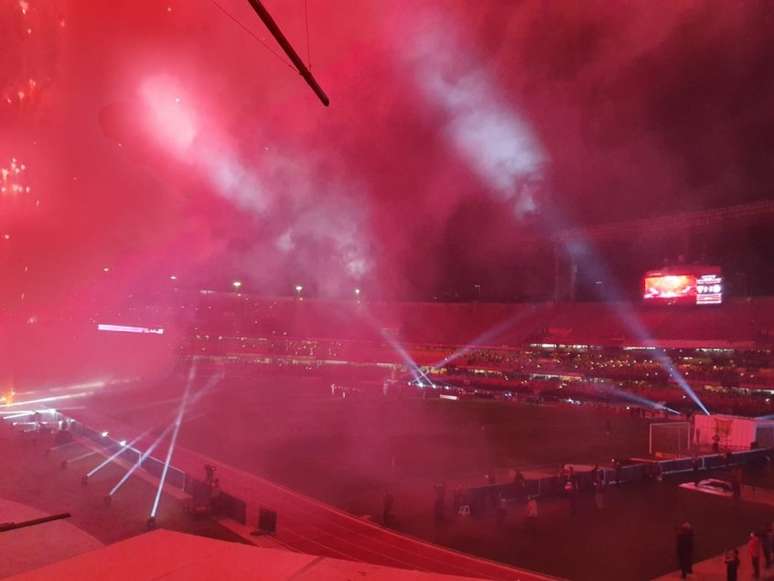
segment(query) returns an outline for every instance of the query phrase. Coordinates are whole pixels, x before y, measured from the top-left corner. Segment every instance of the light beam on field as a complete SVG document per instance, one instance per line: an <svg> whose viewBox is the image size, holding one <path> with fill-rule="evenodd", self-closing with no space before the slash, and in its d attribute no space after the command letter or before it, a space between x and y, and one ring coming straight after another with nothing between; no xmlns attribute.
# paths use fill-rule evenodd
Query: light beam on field
<svg viewBox="0 0 774 581"><path fill-rule="evenodd" d="M391 336L382 329L380 329L380 333L388 344L399 356L409 370L417 383L422 387L426 386L425 381L426 380L428 386L435 387L435 385L432 381L421 369L399 342L395 338Z"/></svg>
<svg viewBox="0 0 774 581"><path fill-rule="evenodd" d="M430 366L432 368L440 368L466 355L475 349L489 345L495 340L509 330L526 316L533 313L535 310L534 306L528 309L520 312L504 321L501 322L484 332L462 347Z"/></svg>
<svg viewBox="0 0 774 581"><path fill-rule="evenodd" d="M24 411L26 412L21 412L9 415L7 415L3 416L3 419L7 420L14 419L31 415L35 415L33 414L37 412L31 411Z"/></svg>
<svg viewBox="0 0 774 581"><path fill-rule="evenodd" d="M75 394L68 394L48 397L5 404L1 404L0 408L6 408L41 403L46 403L50 402L76 398L85 397L93 394L93 392L89 391Z"/></svg>
<svg viewBox="0 0 774 581"><path fill-rule="evenodd" d="M63 391L86 390L91 390L105 387L109 382L101 380L74 384L62 385L58 385L51 387L36 388L20 390L16 392L16 396L27 395L31 395L40 393L45 394L62 392ZM121 381L110 382L111 383L120 383Z"/></svg>
<svg viewBox="0 0 774 581"><path fill-rule="evenodd" d="M660 365L669 376L696 405L707 416L710 412L687 382L665 351L658 346L630 305L624 301L618 286L601 259L589 242L579 236L572 240L563 241L564 248L569 257L585 268L586 272L590 273L594 279L608 282L603 289L599 291L600 297L608 304L634 337L643 345L654 348L648 350L647 354ZM565 226L566 222L556 208L551 209L547 207L544 216L549 216L555 226Z"/></svg>
<svg viewBox="0 0 774 581"><path fill-rule="evenodd" d="M173 424L171 424L165 428L156 440L147 448L145 452L141 453L136 463L130 467L130 468L109 492L108 496L112 497L130 477L142 464L159 445L173 427Z"/></svg>
<svg viewBox="0 0 774 581"><path fill-rule="evenodd" d="M166 477L176 442L183 416L185 412L191 384L195 376L195 366L192 365L179 408L176 420L175 421L170 443L168 447L167 453L155 498L151 510L150 517L154 518L156 515Z"/></svg>
<svg viewBox="0 0 774 581"><path fill-rule="evenodd" d="M492 192L518 215L534 213L541 218L548 234L569 229L559 210L543 203L537 208L535 196L541 185L548 157L526 121L517 113L513 104L504 98L475 55L459 46L455 39L453 26L438 13L426 18L405 55L416 74L416 81L428 99L447 116L446 129L452 143L479 177L488 184ZM585 265L600 280L612 281L598 254L590 252L591 245L579 239L565 243L564 249L569 256ZM610 289L605 299L612 304L616 313L635 336L648 345L654 342L640 320L620 299L621 295ZM664 351L656 348L651 354L675 382L706 415L710 413Z"/></svg>
<svg viewBox="0 0 774 581"><path fill-rule="evenodd" d="M612 385L605 383L607 384L594 384L595 389L605 394L620 398L655 410L664 411L679 415L679 412L663 404L658 403L638 395L618 388Z"/></svg>
<svg viewBox="0 0 774 581"><path fill-rule="evenodd" d="M188 404L188 396L193 378L193 374L191 374L182 400L179 409L171 439L157 491L149 518L155 518L157 513L167 473L169 468L176 443L177 438ZM217 375L210 378L206 385L197 392L197 395L207 392L218 383L222 379L222 375Z"/></svg>
<svg viewBox="0 0 774 581"><path fill-rule="evenodd" d="M144 432L128 443L122 444L119 450L114 453L97 466L88 472L86 475L87 479L92 476L119 456L126 451L132 448L132 446L142 438L149 433L149 429L148 431Z"/></svg>

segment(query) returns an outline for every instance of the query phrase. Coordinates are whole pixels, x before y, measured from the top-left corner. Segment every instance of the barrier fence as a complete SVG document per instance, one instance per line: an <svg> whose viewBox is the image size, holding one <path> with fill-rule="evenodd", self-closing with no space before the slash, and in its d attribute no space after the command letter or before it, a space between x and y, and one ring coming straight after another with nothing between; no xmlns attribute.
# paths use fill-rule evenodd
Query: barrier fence
<svg viewBox="0 0 774 581"><path fill-rule="evenodd" d="M472 514L484 512L502 498L508 501L526 500L528 496L559 496L565 494L566 477L557 475L525 480L523 488L515 483L496 484L474 487L466 489L464 503L469 505ZM611 467L607 466L598 468L601 481L608 485L612 483L634 483L656 478L662 475L677 474L694 470L694 458L690 457L648 462L637 462ZM747 465L762 465L774 459L774 448L765 448L722 454L714 454L695 457L701 470L715 470ZM578 492L586 492L594 490L594 483L591 471L584 471L573 474Z"/></svg>

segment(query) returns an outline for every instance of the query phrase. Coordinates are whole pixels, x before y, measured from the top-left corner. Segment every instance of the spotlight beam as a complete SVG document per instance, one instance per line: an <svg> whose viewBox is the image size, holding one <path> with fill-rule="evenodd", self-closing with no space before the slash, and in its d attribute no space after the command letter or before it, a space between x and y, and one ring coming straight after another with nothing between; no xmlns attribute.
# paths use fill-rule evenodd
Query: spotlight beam
<svg viewBox="0 0 774 581"><path fill-rule="evenodd" d="M176 429L177 421L169 424L162 432L156 440L149 446L147 450L140 455L137 461L124 475L108 494L108 497L112 497L128 479L142 464L159 445L171 430ZM192 399L192 403L196 401L209 391L219 382L223 375L222 373L211 378L205 386L196 392ZM184 392L184 398L190 388L194 376L198 358L194 358ZM171 456L168 450L168 456ZM182 406L183 402L181 402L181 410Z"/></svg>
<svg viewBox="0 0 774 581"><path fill-rule="evenodd" d="M181 402L168 449L167 454L154 501L150 515L151 519L156 516L169 466L171 461L179 431L187 406L190 387L193 377L193 368ZM207 391L221 380L222 376L213 376L208 382L200 391L199 393Z"/></svg>
<svg viewBox="0 0 774 581"><path fill-rule="evenodd" d="M530 307L526 313L521 312L516 315L505 320L485 331L468 343L447 356L441 360L431 365L430 368L440 368L464 356L474 350L499 337L509 330L517 323L522 320L525 316L535 311L534 307Z"/></svg>
<svg viewBox="0 0 774 581"><path fill-rule="evenodd" d="M145 452L141 453L136 463L130 467L130 468L109 492L108 496L112 497L128 479L142 464L158 446L173 427L174 424L171 424L165 428L156 441L151 444L146 450Z"/></svg>
<svg viewBox="0 0 774 581"><path fill-rule="evenodd" d="M24 417L31 415L35 415L33 414L37 412L31 411L23 411L25 412L14 413L16 414L7 415L3 416L3 419L7 420L19 418Z"/></svg>
<svg viewBox="0 0 774 581"><path fill-rule="evenodd" d="M94 394L90 391L88 392L83 392L75 394L69 394L65 395L53 396L31 400L9 403L0 405L0 408L7 408L31 404L43 403L68 399L84 397Z"/></svg>
<svg viewBox="0 0 774 581"><path fill-rule="evenodd" d="M572 260L582 264L597 280L609 281L608 295L601 297L611 304L614 311L629 330L633 334L646 345L653 345L654 341L641 321L632 310L621 299L621 294L615 281L606 267L594 250L590 242L582 238L578 237L571 240L563 241L563 247L568 257ZM687 382L663 349L656 348L649 354L667 373L704 414L710 415L710 412ZM544 216L549 226L560 227L567 224L558 208L547 205L544 209Z"/></svg>
<svg viewBox="0 0 774 581"><path fill-rule="evenodd" d="M250 5L264 24L301 75L317 96L324 106L328 107L330 104L330 100L311 72L304 63L268 11L263 5L261 0L248 0Z"/></svg>
<svg viewBox="0 0 774 581"><path fill-rule="evenodd" d="M603 384L601 385L595 385L595 387L598 391L619 397L622 399L657 410L664 411L668 411L675 414L680 414L676 410L643 397L626 391L609 384Z"/></svg>
<svg viewBox="0 0 774 581"><path fill-rule="evenodd" d="M141 434L131 441L123 446L120 447L120 449L107 458L101 463L86 474L86 478L90 478L92 476L115 459L127 450L131 449L133 445L150 432L150 430L147 430Z"/></svg>

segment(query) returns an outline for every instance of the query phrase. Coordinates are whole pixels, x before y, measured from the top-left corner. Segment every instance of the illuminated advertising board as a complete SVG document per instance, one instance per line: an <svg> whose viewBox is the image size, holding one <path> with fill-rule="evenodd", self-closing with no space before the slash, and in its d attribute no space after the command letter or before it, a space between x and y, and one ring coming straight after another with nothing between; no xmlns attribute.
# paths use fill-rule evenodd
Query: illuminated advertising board
<svg viewBox="0 0 774 581"><path fill-rule="evenodd" d="M723 299L723 282L719 267L687 267L679 269L673 268L657 271L646 272L643 283L643 299L647 302L669 304L689 304L702 305L721 304Z"/></svg>
<svg viewBox="0 0 774 581"><path fill-rule="evenodd" d="M134 333L139 334L152 334L161 335L165 332L163 328L154 328L123 325L109 324L103 324L101 323L96 326L99 331L112 332Z"/></svg>

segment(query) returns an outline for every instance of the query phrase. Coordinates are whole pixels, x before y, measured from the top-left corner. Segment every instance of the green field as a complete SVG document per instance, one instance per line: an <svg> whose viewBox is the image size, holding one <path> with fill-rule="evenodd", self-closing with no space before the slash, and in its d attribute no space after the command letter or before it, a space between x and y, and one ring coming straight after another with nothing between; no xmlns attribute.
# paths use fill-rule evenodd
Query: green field
<svg viewBox="0 0 774 581"><path fill-rule="evenodd" d="M645 579L674 570L674 528L685 519L693 522L697 531L697 556L704 558L741 543L752 528L774 519L774 510L767 506L735 505L730 500L680 489L675 481L627 486L610 490L606 511L596 511L591 496L581 496L577 516L571 516L565 499L541 499L540 531L534 540L523 532L523 506L510 505L504 528L498 528L492 516L451 522L439 530L432 519L433 483L444 479L450 487L456 482L483 481L483 474L493 468L536 467L554 471L561 463L608 463L612 457L644 455L647 451L648 422L626 414L587 406L530 406L491 401L462 401L370 398L332 399L329 388L317 380L262 377L222 384L187 413L193 419L182 428L179 443L217 459L274 480L358 514L379 515L385 488L395 495L395 528L466 551L573 579ZM121 419L139 425L153 425L174 411L174 404L162 401L180 392L180 387L154 388L145 392L107 395L94 404Z"/></svg>

